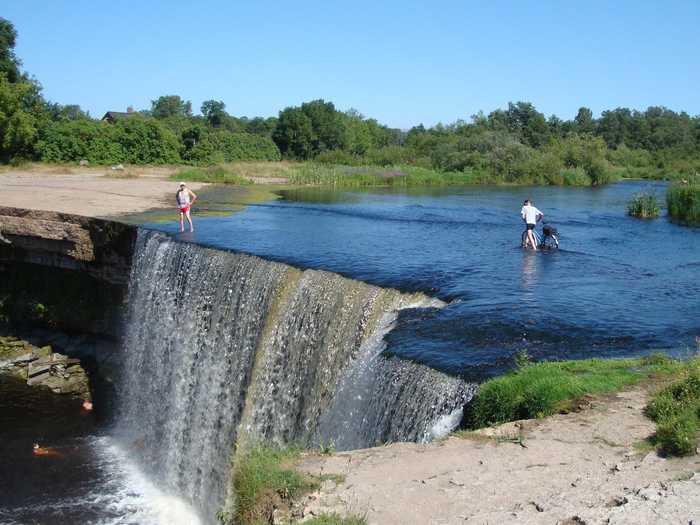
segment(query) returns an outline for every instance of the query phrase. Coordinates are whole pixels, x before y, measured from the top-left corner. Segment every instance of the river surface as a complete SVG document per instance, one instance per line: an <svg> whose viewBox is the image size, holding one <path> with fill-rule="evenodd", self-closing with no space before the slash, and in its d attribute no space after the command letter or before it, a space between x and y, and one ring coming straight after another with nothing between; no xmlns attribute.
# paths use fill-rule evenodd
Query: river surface
<svg viewBox="0 0 700 525"><path fill-rule="evenodd" d="M626 216L626 202L639 190L653 191L663 203L665 184L629 181L600 188L535 187L531 188L481 187L407 190L339 191L312 189L281 192L280 200L246 207L245 211L224 217L195 217L196 233L177 234L177 223L149 225L194 242L251 253L306 268L324 269L379 285L429 293L450 303L443 311L403 311L396 329L388 335L388 351L470 379L481 379L504 371L511 365L514 352L525 348L534 359L552 359L639 355L659 350L678 355L691 351L700 332L700 230L675 225L664 216L654 220L641 220ZM518 213L525 198L531 198L549 222L559 229L562 249L552 253L533 253L520 248L519 241L523 226Z"/></svg>
<svg viewBox="0 0 700 525"><path fill-rule="evenodd" d="M525 349L536 359L639 355L659 350L682 356L693 350L700 327L700 230L677 226L665 219L639 220L625 216L625 204L636 191L652 188L663 201L665 185L628 182L597 189L571 188L471 188L399 191L379 190L364 192L311 190L282 192L280 200L250 206L230 216L204 218L195 214L196 234L178 234L175 222L148 225L189 241L255 254L307 268L325 269L382 286L427 293L449 303L444 309L402 310L394 330L387 335L387 351L469 379L482 379L510 368L514 352ZM109 426L92 414L81 413L80 402L28 387L15 380L0 377L0 525L85 523L145 525L199 523L199 518L189 506L145 477L133 460L134 453L113 439ZM529 196L561 234L561 250L549 253L531 253L518 247L523 226L519 218L520 203ZM52 456L34 456L30 445L35 442L52 449Z"/></svg>

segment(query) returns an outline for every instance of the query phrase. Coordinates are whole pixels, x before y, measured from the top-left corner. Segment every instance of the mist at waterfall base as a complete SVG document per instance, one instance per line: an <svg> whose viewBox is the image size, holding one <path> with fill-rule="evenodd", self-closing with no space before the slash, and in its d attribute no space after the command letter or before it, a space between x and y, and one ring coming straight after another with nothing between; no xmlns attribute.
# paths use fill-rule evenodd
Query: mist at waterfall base
<svg viewBox="0 0 700 525"><path fill-rule="evenodd" d="M477 380L502 372L512 365L512 354L524 348L536 359L639 355L658 350L680 355L695 347L694 338L700 334L700 230L676 225L663 216L655 220L641 220L626 216L626 203L637 191L653 191L663 203L666 184L630 181L597 188L538 187L534 188L475 187L425 190L375 190L362 192L310 189L282 192L283 200L252 206L229 217L196 217L196 233L179 238L250 253L304 267L323 268L379 285L430 294L451 303L442 310L410 310L400 313L396 328L387 335L387 352L421 362L449 373ZM518 213L525 198L531 198L561 233L561 251L532 254L518 247L523 226ZM149 226L175 233L174 222Z"/></svg>

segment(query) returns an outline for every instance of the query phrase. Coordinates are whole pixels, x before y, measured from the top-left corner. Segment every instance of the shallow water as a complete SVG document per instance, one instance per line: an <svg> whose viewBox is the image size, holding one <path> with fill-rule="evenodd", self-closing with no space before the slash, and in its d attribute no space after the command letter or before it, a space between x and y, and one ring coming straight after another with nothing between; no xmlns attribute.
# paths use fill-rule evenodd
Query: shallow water
<svg viewBox="0 0 700 525"><path fill-rule="evenodd" d="M654 220L638 220L625 215L625 204L637 190L653 190L662 202L666 191L664 183L626 182L599 188L528 188L476 187L429 190L348 192L311 189L283 192L281 200L247 207L244 211L227 217L196 218L196 233L177 235L186 240L251 253L304 267L321 268L380 285L414 291L419 290L451 302L443 311L403 311L397 327L388 337L388 351L452 373L478 379L498 373L510 366L514 352L524 348L536 359L637 355L660 349L677 354L689 351L700 332L700 230L675 225L664 217ZM521 202L529 196L561 234L561 249L553 253L531 253L518 247L523 227L519 217ZM175 222L150 226L176 233Z"/></svg>

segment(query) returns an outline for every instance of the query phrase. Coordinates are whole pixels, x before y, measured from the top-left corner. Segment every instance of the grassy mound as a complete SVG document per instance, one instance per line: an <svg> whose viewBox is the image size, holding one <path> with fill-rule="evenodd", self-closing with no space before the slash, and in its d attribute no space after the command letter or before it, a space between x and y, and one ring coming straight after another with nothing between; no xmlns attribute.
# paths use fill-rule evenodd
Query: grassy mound
<svg viewBox="0 0 700 525"><path fill-rule="evenodd" d="M627 211L628 215L639 218L655 218L659 216L660 211L660 207L655 195L653 193L642 192L635 194L627 206Z"/></svg>
<svg viewBox="0 0 700 525"><path fill-rule="evenodd" d="M690 185L676 185L669 188L667 192L667 205L669 214L673 219L685 224L694 225L700 225L700 184L692 184Z"/></svg>
<svg viewBox="0 0 700 525"><path fill-rule="evenodd" d="M489 380L482 384L477 395L467 408L467 425L473 429L520 419L539 418L567 409L575 404L578 399L586 395L610 392L635 383L656 373L669 373L682 367L681 363L662 355L655 355L638 359L595 359L524 364L507 375Z"/></svg>
<svg viewBox="0 0 700 525"><path fill-rule="evenodd" d="M646 414L657 423L657 432L652 441L663 451L670 455L684 456L695 453L698 442L698 432L700 428L700 360L696 359L690 364L684 378L672 384L655 395L646 409Z"/></svg>
<svg viewBox="0 0 700 525"><path fill-rule="evenodd" d="M294 463L298 459L300 452L295 449L259 445L254 447L240 457L234 469L234 488L236 496L236 509L233 523L245 525L260 525L270 523L274 508L319 487L319 481L309 476L302 475L293 468ZM222 521L228 521L224 517L220 517Z"/></svg>

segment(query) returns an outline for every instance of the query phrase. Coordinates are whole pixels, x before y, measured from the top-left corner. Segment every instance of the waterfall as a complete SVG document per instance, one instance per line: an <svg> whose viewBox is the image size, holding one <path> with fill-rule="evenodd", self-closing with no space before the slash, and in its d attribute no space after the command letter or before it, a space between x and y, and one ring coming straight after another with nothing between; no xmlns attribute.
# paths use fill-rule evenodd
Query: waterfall
<svg viewBox="0 0 700 525"><path fill-rule="evenodd" d="M158 480L164 488L187 498L209 522L223 505L230 482L230 466L235 445L245 440L312 445L331 442L338 448L354 448L401 440L426 441L451 417L454 421L474 387L419 364L381 356L384 340L400 308L440 306L421 294L404 294L322 271L302 270L256 257L174 242L163 234L141 230L138 235L131 275L117 426L125 443L147 474Z"/></svg>

